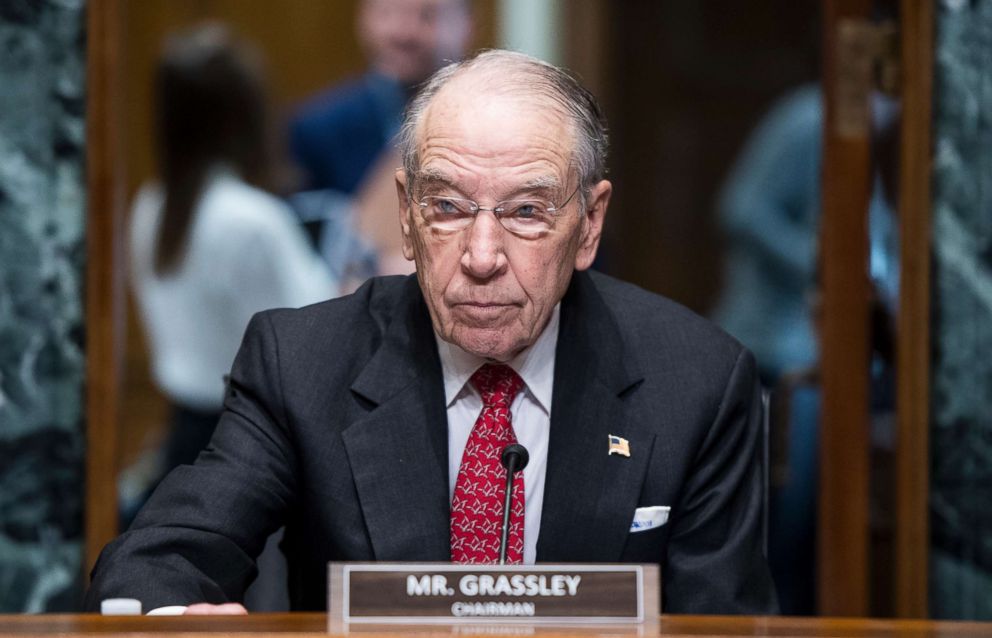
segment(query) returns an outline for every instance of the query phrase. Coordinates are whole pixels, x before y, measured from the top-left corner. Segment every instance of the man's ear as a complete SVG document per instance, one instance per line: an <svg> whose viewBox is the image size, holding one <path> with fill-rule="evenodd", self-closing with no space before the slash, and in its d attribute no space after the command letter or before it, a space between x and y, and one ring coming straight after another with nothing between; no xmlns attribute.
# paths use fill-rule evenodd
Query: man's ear
<svg viewBox="0 0 992 638"><path fill-rule="evenodd" d="M602 180L590 189L585 205L586 209L581 220L579 243L575 261L575 269L580 271L590 268L595 258L602 233L604 220L612 193L612 184L607 180Z"/></svg>
<svg viewBox="0 0 992 638"><path fill-rule="evenodd" d="M411 234L412 230L411 226L413 222L411 206L411 200L407 193L407 186L405 169L397 169L395 175L398 203L399 218L402 235L402 252L404 257L408 260L412 261L414 257L412 238Z"/></svg>

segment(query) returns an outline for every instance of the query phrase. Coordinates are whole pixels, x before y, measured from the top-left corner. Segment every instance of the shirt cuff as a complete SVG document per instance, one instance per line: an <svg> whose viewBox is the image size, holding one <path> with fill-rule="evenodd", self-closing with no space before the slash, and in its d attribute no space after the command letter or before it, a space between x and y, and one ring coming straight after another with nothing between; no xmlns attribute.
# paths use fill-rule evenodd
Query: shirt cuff
<svg viewBox="0 0 992 638"><path fill-rule="evenodd" d="M183 615L187 608L187 606L181 605L176 605L174 606L165 606L156 608L148 611L146 615L151 616L168 616Z"/></svg>

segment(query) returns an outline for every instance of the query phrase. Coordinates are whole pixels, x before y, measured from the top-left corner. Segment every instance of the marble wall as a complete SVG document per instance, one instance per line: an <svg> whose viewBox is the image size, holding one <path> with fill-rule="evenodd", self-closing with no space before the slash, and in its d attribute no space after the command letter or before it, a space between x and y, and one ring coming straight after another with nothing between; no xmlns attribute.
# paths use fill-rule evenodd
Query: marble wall
<svg viewBox="0 0 992 638"><path fill-rule="evenodd" d="M82 517L84 479L83 388L84 371L83 326L84 230L85 226L84 151L85 10L83 0L1 0L0 5L0 612L68 610L78 607L81 587Z"/></svg>
<svg viewBox="0 0 992 638"><path fill-rule="evenodd" d="M932 365L931 610L934 617L992 619L992 0L942 0L939 4L936 32L934 207L933 232L934 278L933 296L934 346Z"/></svg>

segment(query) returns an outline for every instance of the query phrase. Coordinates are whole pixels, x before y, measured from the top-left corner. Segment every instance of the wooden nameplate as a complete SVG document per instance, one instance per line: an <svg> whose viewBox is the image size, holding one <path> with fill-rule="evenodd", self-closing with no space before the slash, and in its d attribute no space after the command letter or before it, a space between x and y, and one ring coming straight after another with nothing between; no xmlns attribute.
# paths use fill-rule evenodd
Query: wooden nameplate
<svg viewBox="0 0 992 638"><path fill-rule="evenodd" d="M353 624L571 624L637 624L657 621L660 609L659 569L657 565L606 564L470 565L443 563L333 563L329 563L329 626L334 630Z"/></svg>

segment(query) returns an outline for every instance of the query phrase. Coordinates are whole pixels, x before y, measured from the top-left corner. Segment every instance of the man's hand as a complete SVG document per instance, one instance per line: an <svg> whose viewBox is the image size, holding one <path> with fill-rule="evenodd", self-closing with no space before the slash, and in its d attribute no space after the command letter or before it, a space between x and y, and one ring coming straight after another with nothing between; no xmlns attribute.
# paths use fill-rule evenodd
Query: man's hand
<svg viewBox="0 0 992 638"><path fill-rule="evenodd" d="M249 613L244 606L238 603L229 603L217 605L213 604L201 603L188 606L183 615L246 615Z"/></svg>

